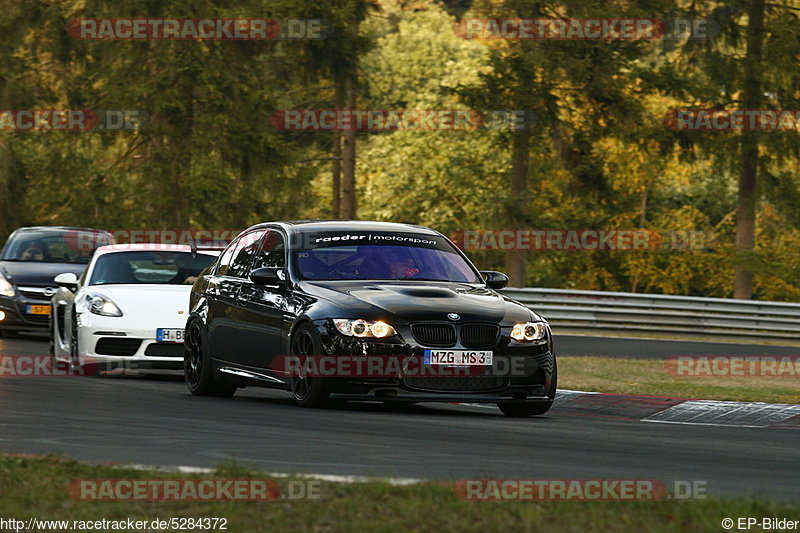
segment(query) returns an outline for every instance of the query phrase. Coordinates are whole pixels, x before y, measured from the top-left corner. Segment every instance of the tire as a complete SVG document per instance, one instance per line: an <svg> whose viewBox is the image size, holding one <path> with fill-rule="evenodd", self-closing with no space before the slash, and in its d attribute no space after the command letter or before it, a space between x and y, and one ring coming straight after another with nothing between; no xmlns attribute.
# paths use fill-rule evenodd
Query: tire
<svg viewBox="0 0 800 533"><path fill-rule="evenodd" d="M324 378L297 375L290 378L292 396L298 405L304 407L324 407L328 402L330 392ZM321 355L321 344L318 334L311 324L305 323L298 327L291 339L290 348L291 355L302 356Z"/></svg>
<svg viewBox="0 0 800 533"><path fill-rule="evenodd" d="M526 417L540 415L544 414L549 411L553 404L557 388L557 363L554 357L554 363L553 376L549 387L547 391L547 396L552 399L546 402L512 403L497 403L498 407L504 415L514 417Z"/></svg>
<svg viewBox="0 0 800 533"><path fill-rule="evenodd" d="M188 389L193 395L200 396L230 397L235 394L237 387L219 381L215 375L207 351L208 344L206 331L199 320L192 320L186 328L186 337L184 341L184 376Z"/></svg>
<svg viewBox="0 0 800 533"><path fill-rule="evenodd" d="M55 321L53 316L51 313L49 320L49 352L52 357L55 358L55 346L56 340Z"/></svg>
<svg viewBox="0 0 800 533"><path fill-rule="evenodd" d="M50 350L50 367L54 372L67 373L71 371L71 365L63 361L57 361L55 351L56 340L55 323L51 315L50 324L49 346Z"/></svg>
<svg viewBox="0 0 800 533"><path fill-rule="evenodd" d="M79 353L80 355L79 347L77 322L75 319L75 313L73 310L73 319L71 323L70 352L70 360L69 367L72 369L80 369L81 367Z"/></svg>
<svg viewBox="0 0 800 533"><path fill-rule="evenodd" d="M59 368L63 369L77 376L92 377L97 377L102 375L101 369L97 362L87 361L82 364L80 357L80 347L79 343L77 321L73 319L71 326L70 351L69 363L59 363ZM73 317L75 316L73 311Z"/></svg>
<svg viewBox="0 0 800 533"><path fill-rule="evenodd" d="M54 325L52 317L50 321L49 338L50 369L55 370L63 369L64 365L58 364L60 363L56 360L55 349L55 336Z"/></svg>

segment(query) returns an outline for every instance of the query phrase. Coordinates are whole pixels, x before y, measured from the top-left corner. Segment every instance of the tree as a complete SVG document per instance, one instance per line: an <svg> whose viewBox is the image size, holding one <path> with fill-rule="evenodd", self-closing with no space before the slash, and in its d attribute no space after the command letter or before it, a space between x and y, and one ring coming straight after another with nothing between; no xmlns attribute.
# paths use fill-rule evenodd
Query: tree
<svg viewBox="0 0 800 533"><path fill-rule="evenodd" d="M800 80L796 60L800 47L796 34L799 7L793 3L781 4L767 3L763 0L744 0L725 4L692 4L678 12L685 18L706 20L710 23L708 38L687 40L675 49L665 51L664 61L654 72L655 87L681 100L682 107L755 110L767 107L771 109L795 109L800 101L796 89ZM786 168L800 156L800 144L795 133L742 131L729 134L718 132L675 132L675 142L689 153L704 152L714 158L716 172L735 174L738 178L738 196L736 214L733 297L747 299L753 297L758 267L765 265L758 255L765 253L769 243L756 243L759 198L769 198L772 203L784 207L786 203L781 197L796 197L797 179Z"/></svg>
<svg viewBox="0 0 800 533"><path fill-rule="evenodd" d="M741 165L739 177L739 190L736 220L736 243L737 251L741 256L753 251L755 236L756 198L757 169L759 154L759 147L756 139L749 135L743 135L740 142L741 158ZM747 32L746 49L743 65L742 100L745 109L755 110L759 108L763 99L761 93L762 52L764 33L765 0L751 0L747 9ZM737 261L734 284L734 298L743 299L752 299L753 287L753 273L743 264Z"/></svg>
<svg viewBox="0 0 800 533"><path fill-rule="evenodd" d="M541 151L543 157L558 157L562 166L573 178L571 191L585 199L588 212L597 211L591 207L591 202L607 202L609 193L601 155L594 152L594 142L604 135L617 134L624 138L635 138L641 129L643 110L630 88L636 83L635 63L648 53L646 45L638 41L610 40L524 40L518 41L487 41L492 53L491 71L484 75L482 88L465 88L463 93L468 103L498 109L524 110L536 117L530 129L518 131L505 139L512 147L506 203L505 226L514 229L531 228L542 223L542 216L530 208L531 167L546 166L546 162L531 162L532 142L550 145L551 152ZM622 8L601 2L546 2L535 0L506 0L502 2L485 1L476 4L475 14L490 19L503 18L633 18L638 6L633 3ZM506 266L512 286L524 286L528 283L526 254L522 251L507 252ZM546 177L536 175L534 183ZM603 222L595 218L593 225Z"/></svg>

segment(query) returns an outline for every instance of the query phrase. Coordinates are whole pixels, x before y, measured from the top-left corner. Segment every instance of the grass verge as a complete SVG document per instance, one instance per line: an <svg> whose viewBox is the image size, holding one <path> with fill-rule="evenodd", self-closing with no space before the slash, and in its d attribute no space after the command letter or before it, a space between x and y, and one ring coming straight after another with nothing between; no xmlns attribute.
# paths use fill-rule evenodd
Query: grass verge
<svg viewBox="0 0 800 533"><path fill-rule="evenodd" d="M800 376L763 377L695 376L676 376L668 373L665 361L621 358L558 356L559 387L565 389L624 394L676 397L682 398L800 404Z"/></svg>
<svg viewBox="0 0 800 533"><path fill-rule="evenodd" d="M750 500L714 499L686 501L624 502L466 502L457 498L447 483L428 483L409 486L392 486L385 482L342 483L320 482L319 500L262 502L90 502L74 500L67 495L66 486L74 479L171 479L224 478L233 479L269 477L231 465L220 467L216 473L208 476L188 475L89 465L57 458L27 458L0 454L0 517L25 520L31 517L50 520L141 520L168 519L172 517L223 517L228 520L227 531L238 533L266 531L295 532L392 532L405 531L510 532L538 531L559 532L592 531L617 532L637 531L660 532L719 532L723 517L770 517L799 518L800 508L795 504Z"/></svg>

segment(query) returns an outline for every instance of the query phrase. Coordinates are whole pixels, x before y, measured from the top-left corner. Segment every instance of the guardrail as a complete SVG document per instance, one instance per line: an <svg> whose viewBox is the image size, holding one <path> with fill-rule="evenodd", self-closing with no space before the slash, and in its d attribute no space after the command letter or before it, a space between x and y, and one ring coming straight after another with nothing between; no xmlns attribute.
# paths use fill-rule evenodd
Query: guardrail
<svg viewBox="0 0 800 533"><path fill-rule="evenodd" d="M722 340L741 338L765 340L793 344L800 342L800 304L775 302L613 292L566 290L538 288L510 288L500 291L531 308L548 320L556 331L579 330L601 330L641 334L652 333L696 337L718 337Z"/></svg>

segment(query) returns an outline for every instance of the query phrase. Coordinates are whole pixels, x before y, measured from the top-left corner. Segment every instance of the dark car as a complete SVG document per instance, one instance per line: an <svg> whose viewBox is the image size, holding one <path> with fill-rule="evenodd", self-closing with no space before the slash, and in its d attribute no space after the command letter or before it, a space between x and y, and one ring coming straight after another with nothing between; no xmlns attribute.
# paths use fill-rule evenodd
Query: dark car
<svg viewBox="0 0 800 533"><path fill-rule="evenodd" d="M59 227L26 227L15 230L9 237L0 253L0 335L10 336L21 330L44 330L48 328L51 305L50 300L57 288L53 278L59 274L70 272L80 276L86 267L95 248L111 242L111 234L98 229L57 226Z"/></svg>
<svg viewBox="0 0 800 533"><path fill-rule="evenodd" d="M496 403L505 414L515 416L542 414L550 408L556 393L557 370L550 329L546 321L527 307L495 291L505 286L509 278L497 271L479 272L461 251L445 236L425 227L392 223L353 221L297 221L258 224L246 230L233 240L213 265L203 272L193 286L185 335L184 375L189 389L195 395L231 396L238 387L253 385L289 390L301 406L321 406L329 399L399 402L471 402Z"/></svg>

